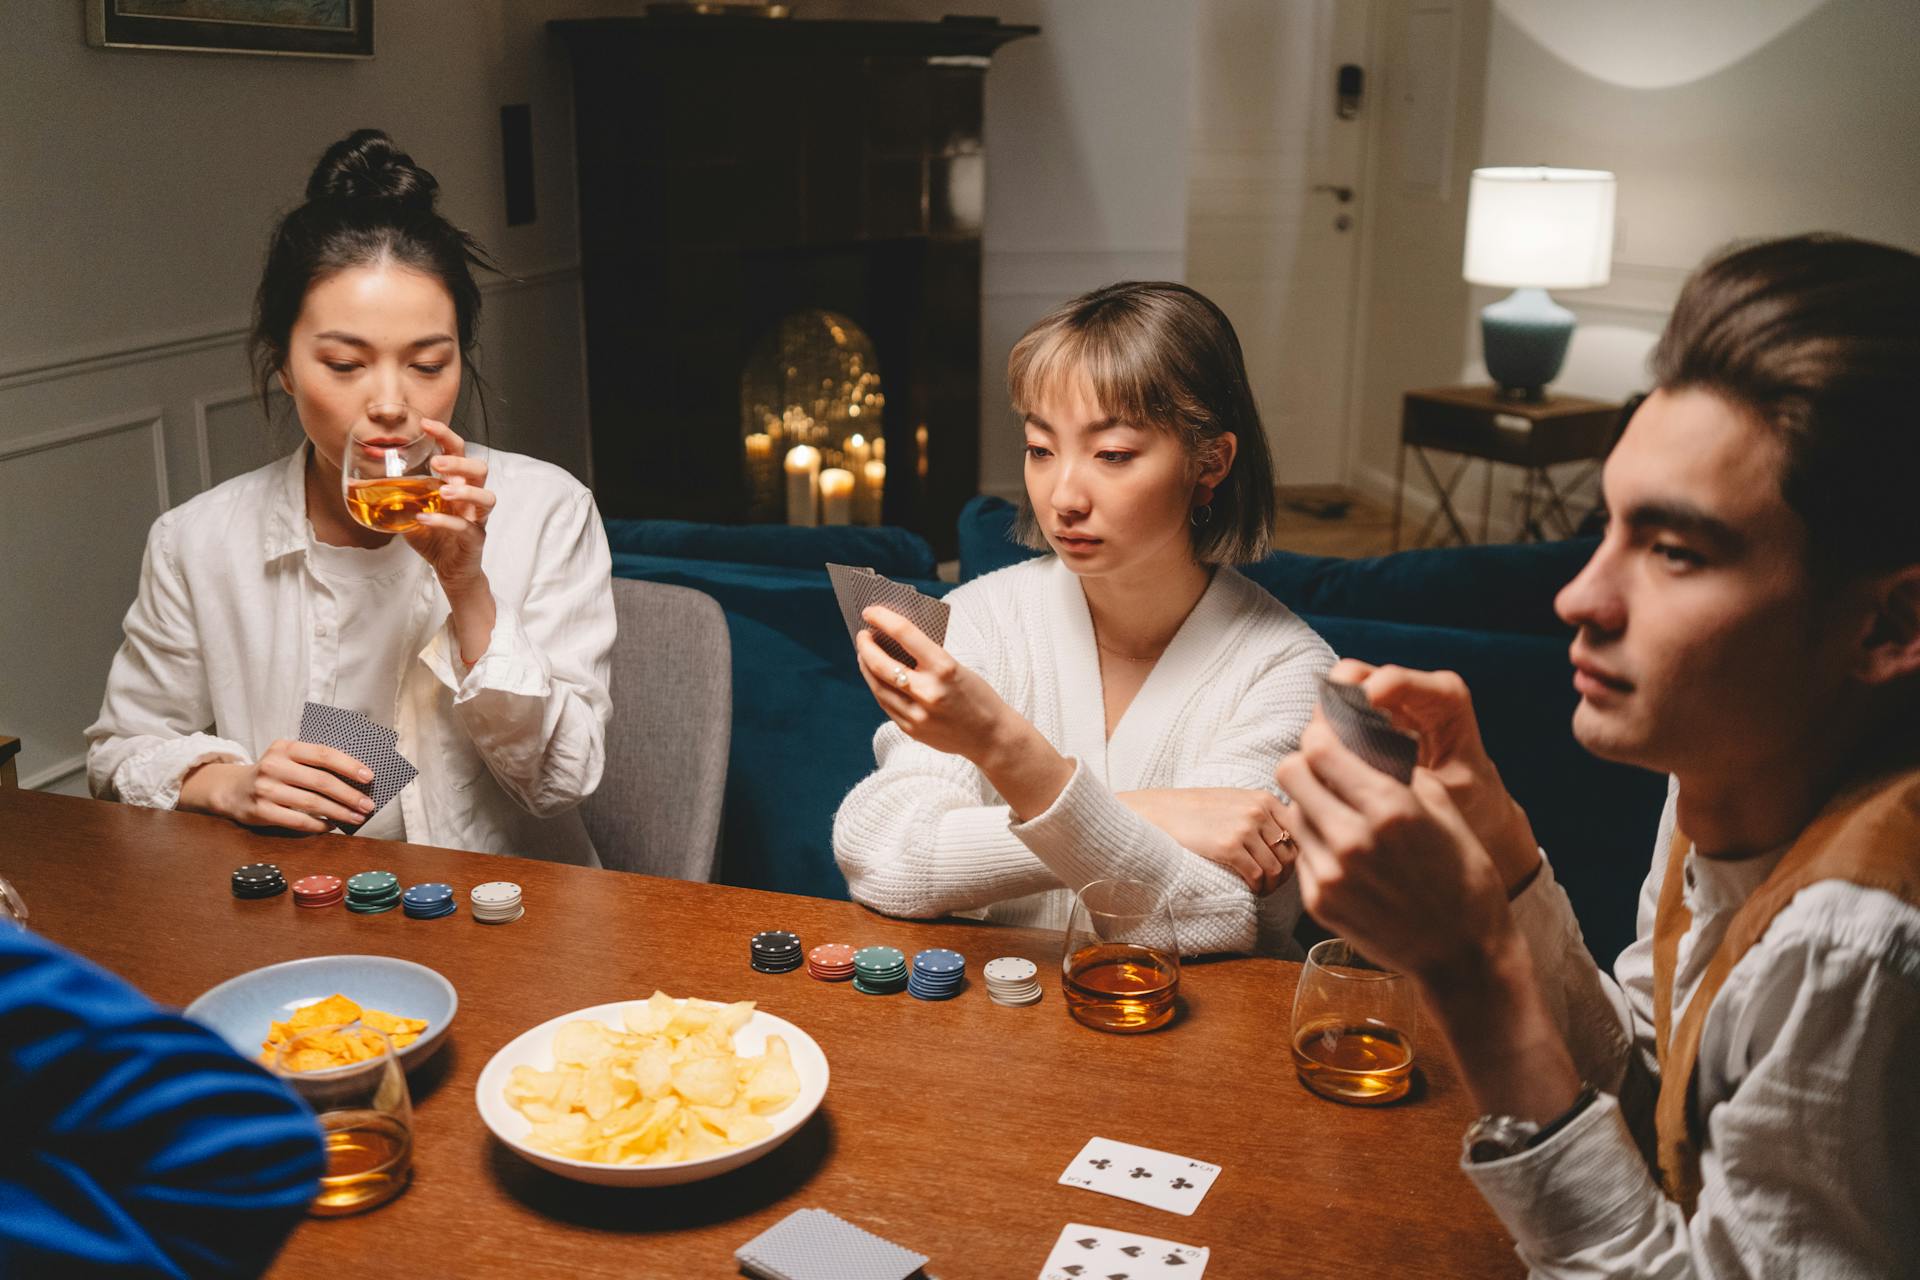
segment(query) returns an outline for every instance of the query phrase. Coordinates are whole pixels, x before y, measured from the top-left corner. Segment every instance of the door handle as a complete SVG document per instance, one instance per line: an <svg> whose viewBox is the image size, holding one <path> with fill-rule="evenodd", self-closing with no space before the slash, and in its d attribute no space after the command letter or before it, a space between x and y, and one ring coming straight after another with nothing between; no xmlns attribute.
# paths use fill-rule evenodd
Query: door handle
<svg viewBox="0 0 1920 1280"><path fill-rule="evenodd" d="M1315 184L1310 190L1314 192L1328 192L1334 195L1337 201L1343 204L1349 203L1353 200L1355 192L1351 186L1332 184Z"/></svg>

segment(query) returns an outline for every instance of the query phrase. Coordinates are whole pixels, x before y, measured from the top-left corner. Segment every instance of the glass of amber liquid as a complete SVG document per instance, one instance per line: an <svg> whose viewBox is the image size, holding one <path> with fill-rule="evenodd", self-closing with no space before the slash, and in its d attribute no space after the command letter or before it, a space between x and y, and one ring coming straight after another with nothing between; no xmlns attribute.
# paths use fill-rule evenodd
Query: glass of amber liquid
<svg viewBox="0 0 1920 1280"><path fill-rule="evenodd" d="M431 470L431 459L441 452L437 444L420 426L417 419L407 416L397 422L368 419L357 423L349 433L342 462L343 493L349 513L360 524L377 532L400 533L416 527L420 513L440 511L442 479Z"/></svg>
<svg viewBox="0 0 1920 1280"><path fill-rule="evenodd" d="M355 1023L353 1036L377 1038L381 1050L369 1059L342 1066L299 1070L303 1050L327 1047L327 1037L343 1028L318 1028L287 1040L276 1053L273 1065L276 1073L307 1101L324 1129L327 1161L318 1194L307 1212L320 1217L348 1215L382 1205L404 1191L411 1176L412 1110L404 1073L385 1034Z"/></svg>
<svg viewBox="0 0 1920 1280"><path fill-rule="evenodd" d="M1091 882L1077 893L1066 930L1063 960L1063 984L1067 1008L1072 1018L1093 1029L1119 1033L1149 1032L1165 1025L1174 1016L1179 980L1179 953L1171 908L1149 886L1133 880L1114 879Z"/></svg>
<svg viewBox="0 0 1920 1280"><path fill-rule="evenodd" d="M1336 1101L1366 1105L1392 1102L1404 1096L1410 1087L1418 999L1412 983L1400 974L1369 961L1344 940L1333 937L1311 948L1296 991L1292 1020L1292 1052L1299 1078L1312 1091Z"/></svg>

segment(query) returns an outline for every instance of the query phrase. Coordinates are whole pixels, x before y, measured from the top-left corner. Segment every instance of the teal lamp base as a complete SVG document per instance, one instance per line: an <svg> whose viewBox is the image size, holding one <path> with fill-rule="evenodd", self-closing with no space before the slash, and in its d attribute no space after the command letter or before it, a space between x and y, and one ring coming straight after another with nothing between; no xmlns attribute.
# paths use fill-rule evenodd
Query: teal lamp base
<svg viewBox="0 0 1920 1280"><path fill-rule="evenodd" d="M1543 399L1545 385L1559 374L1575 324L1574 313L1553 301L1543 288L1516 288L1510 295L1484 307L1481 313L1484 360L1489 373L1504 395L1511 398L1535 401Z"/></svg>

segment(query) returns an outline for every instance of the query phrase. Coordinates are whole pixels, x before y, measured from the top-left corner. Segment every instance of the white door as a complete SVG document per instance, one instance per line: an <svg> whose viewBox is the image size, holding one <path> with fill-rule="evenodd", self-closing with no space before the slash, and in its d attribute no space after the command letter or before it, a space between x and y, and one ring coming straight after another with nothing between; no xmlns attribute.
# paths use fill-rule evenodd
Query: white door
<svg viewBox="0 0 1920 1280"><path fill-rule="evenodd" d="M1366 66L1371 0L1197 0L1187 243L1188 283L1220 304L1236 327L1274 457L1276 480L1281 485L1346 483L1349 457L1349 396L1362 190L1369 116L1374 108L1374 69ZM1336 109L1337 73L1342 64L1362 65L1366 80L1357 115L1344 120Z"/></svg>

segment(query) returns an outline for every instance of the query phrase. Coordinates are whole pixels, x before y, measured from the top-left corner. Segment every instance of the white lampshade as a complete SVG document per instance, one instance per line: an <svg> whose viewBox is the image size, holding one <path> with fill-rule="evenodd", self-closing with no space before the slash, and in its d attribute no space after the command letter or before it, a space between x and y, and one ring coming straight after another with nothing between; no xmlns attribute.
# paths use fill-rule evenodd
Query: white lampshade
<svg viewBox="0 0 1920 1280"><path fill-rule="evenodd" d="M1513 288L1583 288L1604 285L1610 280L1616 182L1612 172L1542 167L1502 167L1474 169L1471 178L1463 275L1470 283Z"/></svg>

